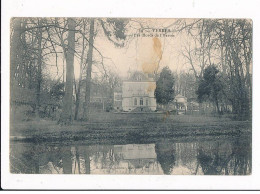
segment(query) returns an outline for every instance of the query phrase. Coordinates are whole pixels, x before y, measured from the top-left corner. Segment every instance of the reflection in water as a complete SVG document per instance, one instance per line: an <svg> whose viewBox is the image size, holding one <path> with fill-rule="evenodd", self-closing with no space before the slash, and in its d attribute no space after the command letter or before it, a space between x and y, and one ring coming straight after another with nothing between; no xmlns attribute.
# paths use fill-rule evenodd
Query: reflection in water
<svg viewBox="0 0 260 194"><path fill-rule="evenodd" d="M159 162L162 169L165 175L166 174L171 174L172 169L175 164L176 150L176 144L158 143L157 145L156 143L155 149L157 156L157 161Z"/></svg>
<svg viewBox="0 0 260 194"><path fill-rule="evenodd" d="M177 143L170 141L163 140L152 144L138 144L116 145L90 145L92 146L76 145L67 146L59 145L43 145L21 144L15 143L11 145L10 158L10 168L12 173L41 174L174 174L178 175L182 174L193 175L246 175L251 174L252 163L251 148L251 144L249 140L245 139L238 139L234 141L222 140L198 142L181 143Z"/></svg>
<svg viewBox="0 0 260 194"><path fill-rule="evenodd" d="M91 173L94 174L161 174L158 163L156 160L155 145L153 144L144 144L140 145L136 144L129 144L127 145L103 146L91 146L93 153L91 157Z"/></svg>

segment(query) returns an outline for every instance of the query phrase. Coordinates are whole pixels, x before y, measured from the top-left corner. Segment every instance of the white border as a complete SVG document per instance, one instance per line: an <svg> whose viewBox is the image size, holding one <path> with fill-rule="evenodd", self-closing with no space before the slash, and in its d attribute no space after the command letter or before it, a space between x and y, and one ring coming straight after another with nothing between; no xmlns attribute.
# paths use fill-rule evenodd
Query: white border
<svg viewBox="0 0 260 194"><path fill-rule="evenodd" d="M260 62L260 26L259 1L255 0L192 0L181 0L176 1L170 0L131 0L127 1L111 0L75 0L71 1L59 0L2 0L2 6L1 29L2 35L1 40L1 133L1 187L4 189L259 189L260 171L260 145L259 147L260 130L259 121L257 124L257 116L259 116L259 100L260 98L258 90ZM166 18L249 18L253 19L253 84L254 88L253 95L253 172L250 176L170 176L118 175L90 175L86 176L70 175L13 175L9 173L8 147L9 143L9 56L9 21L12 16L33 17L112 17L143 17Z"/></svg>

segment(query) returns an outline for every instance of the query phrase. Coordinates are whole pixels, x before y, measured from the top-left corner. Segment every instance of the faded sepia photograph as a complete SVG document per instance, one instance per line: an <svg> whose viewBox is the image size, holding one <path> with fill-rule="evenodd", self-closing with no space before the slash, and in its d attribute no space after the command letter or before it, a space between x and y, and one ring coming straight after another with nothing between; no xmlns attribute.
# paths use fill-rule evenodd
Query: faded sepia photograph
<svg viewBox="0 0 260 194"><path fill-rule="evenodd" d="M252 175L252 127L252 35L253 22L249 19L193 18L187 19L175 18L132 18L26 17L13 17L10 21L10 121L9 170L11 174L52 174L151 175L247 175Z"/></svg>

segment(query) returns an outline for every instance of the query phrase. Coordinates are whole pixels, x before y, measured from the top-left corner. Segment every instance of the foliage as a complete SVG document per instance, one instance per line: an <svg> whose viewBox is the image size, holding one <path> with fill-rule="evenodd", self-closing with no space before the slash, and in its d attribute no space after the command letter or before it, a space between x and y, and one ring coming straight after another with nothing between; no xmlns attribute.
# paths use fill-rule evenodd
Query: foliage
<svg viewBox="0 0 260 194"><path fill-rule="evenodd" d="M174 79L173 75L171 71L168 67L164 67L161 72L159 78L156 83L155 96L157 103L165 105L172 101L174 98Z"/></svg>
<svg viewBox="0 0 260 194"><path fill-rule="evenodd" d="M51 97L56 100L58 100L62 99L62 96L63 98L65 94L64 89L64 83L58 83L56 84L51 88L50 93Z"/></svg>
<svg viewBox="0 0 260 194"><path fill-rule="evenodd" d="M115 46L119 47L123 47L124 45L124 41L126 38L126 25L128 24L128 20L126 19L119 19L113 18L109 18L105 20L100 20L101 25L103 29L104 34L105 34L109 41L111 41Z"/></svg>
<svg viewBox="0 0 260 194"><path fill-rule="evenodd" d="M252 99L252 25L252 21L247 19L195 19L185 29L189 40L182 50L183 57L188 64L189 62L192 71L198 81L202 78L204 70L208 65L216 64L219 68L220 73L225 81L225 95L223 99L221 99L222 106L232 106L232 112L236 119L243 120L251 118L252 104L251 97Z"/></svg>
<svg viewBox="0 0 260 194"><path fill-rule="evenodd" d="M218 102L220 93L222 91L223 87L222 81L221 80L218 74L219 72L219 70L214 65L210 65L204 70L203 79L201 80L200 81L198 88L198 89L196 92L198 96L198 101L201 102L202 102L208 99L216 104L219 112Z"/></svg>

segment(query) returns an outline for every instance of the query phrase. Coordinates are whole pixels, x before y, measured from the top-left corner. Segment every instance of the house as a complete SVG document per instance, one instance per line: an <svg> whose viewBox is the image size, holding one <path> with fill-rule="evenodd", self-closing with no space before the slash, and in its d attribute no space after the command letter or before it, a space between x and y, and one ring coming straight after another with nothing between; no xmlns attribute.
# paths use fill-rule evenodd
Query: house
<svg viewBox="0 0 260 194"><path fill-rule="evenodd" d="M121 109L124 111L155 111L156 109L156 100L154 94L155 89L156 87L156 83L152 75L146 74L136 71L135 72L129 73L129 75L127 79L123 81L121 90L117 89L114 93L114 108L117 109Z"/></svg>
<svg viewBox="0 0 260 194"><path fill-rule="evenodd" d="M178 111L179 110L187 110L187 98L186 97L179 94L177 95L176 95L174 99L177 104Z"/></svg>
<svg viewBox="0 0 260 194"><path fill-rule="evenodd" d="M176 110L177 112L177 114L186 114L187 108L188 102L187 104L187 99L186 97L179 94L177 94L174 99L170 104L170 108L173 110Z"/></svg>

